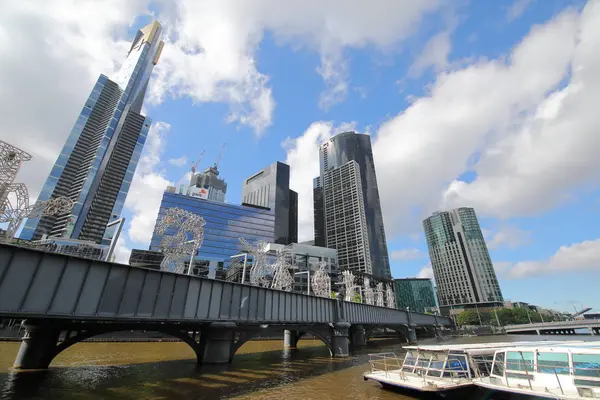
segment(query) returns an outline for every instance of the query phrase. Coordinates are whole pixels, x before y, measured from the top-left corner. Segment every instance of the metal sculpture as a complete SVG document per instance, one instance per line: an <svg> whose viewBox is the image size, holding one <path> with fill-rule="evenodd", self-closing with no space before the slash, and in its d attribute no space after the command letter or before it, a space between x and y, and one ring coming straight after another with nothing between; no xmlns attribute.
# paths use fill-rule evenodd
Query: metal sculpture
<svg viewBox="0 0 600 400"><path fill-rule="evenodd" d="M312 277L312 282L310 282L312 290L311 291L314 295L320 297L329 298L331 294L331 280L326 270L327 262L323 261L319 262L319 267Z"/></svg>
<svg viewBox="0 0 600 400"><path fill-rule="evenodd" d="M395 295L393 290L391 284L388 283L386 286L386 293L387 307L393 309L397 308L396 307Z"/></svg>
<svg viewBox="0 0 600 400"><path fill-rule="evenodd" d="M192 275L193 261L198 249L202 246L203 241L205 220L200 216L179 208L169 208L161 219L157 222L155 230L157 234L163 235L159 246L164 256L163 260L161 263L161 269L171 271L178 273L184 273L186 260L189 260L188 271L188 275ZM175 234L171 235L166 235L167 229L176 228Z"/></svg>
<svg viewBox="0 0 600 400"><path fill-rule="evenodd" d="M290 273L290 269L292 266L288 261L291 255L291 251L292 245L288 245L276 251L276 260L272 267L274 273L271 288L279 290L290 291L293 289L294 279Z"/></svg>
<svg viewBox="0 0 600 400"><path fill-rule="evenodd" d="M355 278L352 272L347 270L342 272L343 279L343 283L345 290L345 301L352 301L355 286L354 281L355 283Z"/></svg>
<svg viewBox="0 0 600 400"><path fill-rule="evenodd" d="M376 305L380 307L385 307L384 292L383 287L383 283L379 282L376 286L376 290L375 295Z"/></svg>
<svg viewBox="0 0 600 400"><path fill-rule="evenodd" d="M366 304L372 305L375 303L374 300L374 292L372 287L371 286L370 280L367 276L364 279L364 287L363 291L364 295L364 300Z"/></svg>
<svg viewBox="0 0 600 400"><path fill-rule="evenodd" d="M3 241L11 242L19 228L25 218L39 218L44 216L65 214L71 210L74 204L73 201L66 197L59 197L50 199L46 201L38 201L32 206L29 205L29 200L28 189L24 183L13 183L3 188L6 190L6 196L0 214L0 223L8 223Z"/></svg>
<svg viewBox="0 0 600 400"><path fill-rule="evenodd" d="M3 206L10 192L9 188L19 172L22 162L31 160L32 156L26 152L5 142L0 140L0 206Z"/></svg>
<svg viewBox="0 0 600 400"><path fill-rule="evenodd" d="M268 244L264 241L260 241L254 246L247 242L247 240L243 238L238 238L244 250L252 256L252 266L250 270L250 284L254 286L270 287L270 279L272 272L272 267L267 262L267 248Z"/></svg>

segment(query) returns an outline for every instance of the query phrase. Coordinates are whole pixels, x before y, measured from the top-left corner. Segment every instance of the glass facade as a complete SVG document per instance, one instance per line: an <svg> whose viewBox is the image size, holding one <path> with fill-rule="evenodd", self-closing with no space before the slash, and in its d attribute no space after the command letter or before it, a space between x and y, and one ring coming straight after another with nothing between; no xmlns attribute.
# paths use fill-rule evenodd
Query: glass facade
<svg viewBox="0 0 600 400"><path fill-rule="evenodd" d="M150 75L159 58L163 45L160 39L162 28L156 21L138 31L123 65L113 81L102 74L98 79L79 116L38 198L44 200L62 196L69 197L75 204L68 214L28 220L21 234L21 239L38 240L44 235L86 240L99 243L109 241L110 232L105 235L106 224L119 218L136 167L152 121L140 114Z"/></svg>
<svg viewBox="0 0 600 400"><path fill-rule="evenodd" d="M242 204L248 204L266 208L273 210L276 218L275 229L275 243L282 244L296 243L298 240L298 218L297 214L298 200L297 193L289 189L290 169L289 165L279 162L275 162L247 179L243 184L242 193Z"/></svg>
<svg viewBox="0 0 600 400"><path fill-rule="evenodd" d="M391 275L386 238L381 208L375 167L371 144L370 136L353 132L345 132L335 136L321 146L319 151L320 161L320 181L315 181L314 186L315 190L319 184L323 187L323 192L314 191L314 194L327 199L325 180L326 173L332 169L339 168L351 161L355 161L359 166L362 194L367 227L367 232L372 270L374 276L390 279ZM318 217L327 215L326 205L315 205L315 243L317 240L327 242L327 230L330 228L317 221Z"/></svg>
<svg viewBox="0 0 600 400"><path fill-rule="evenodd" d="M411 311L422 313L437 307L437 301L431 279L417 278L408 278L406 279L394 279L396 301L397 309L405 309L409 307Z"/></svg>
<svg viewBox="0 0 600 400"><path fill-rule="evenodd" d="M204 233L204 241L196 256L196 261L210 261L223 262L223 268L227 269L230 257L243 252L238 239L244 237L252 246L260 241L273 242L275 222L275 217L273 211L257 208L230 204L216 201L200 199L176 193L165 192L160 207L157 221L163 218L168 208L180 208L200 216L205 220ZM151 238L150 250L158 252L162 236L155 232ZM166 231L167 236L175 234L175 227Z"/></svg>
<svg viewBox="0 0 600 400"><path fill-rule="evenodd" d="M424 230L437 287L440 306L449 306L488 303L502 304L503 298L488 250L474 209L470 208L460 208L445 212L436 212L430 217L423 221Z"/></svg>

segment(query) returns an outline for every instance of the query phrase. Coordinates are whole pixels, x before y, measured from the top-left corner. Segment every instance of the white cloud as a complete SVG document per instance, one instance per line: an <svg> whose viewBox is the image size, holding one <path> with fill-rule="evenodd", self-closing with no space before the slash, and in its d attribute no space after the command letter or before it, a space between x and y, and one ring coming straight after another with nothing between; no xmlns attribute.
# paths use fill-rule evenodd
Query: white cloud
<svg viewBox="0 0 600 400"><path fill-rule="evenodd" d="M597 270L600 263L600 239L595 239L574 244L567 246L561 246L556 253L546 260L534 261L525 261L514 264L505 262L495 263L496 270L505 277L514 279L537 275L543 275L551 273L569 273L579 271L588 271Z"/></svg>
<svg viewBox="0 0 600 400"><path fill-rule="evenodd" d="M514 0L513 4L507 9L507 20L512 21L519 18L525 11L533 2L533 0Z"/></svg>
<svg viewBox="0 0 600 400"><path fill-rule="evenodd" d="M172 158L168 160L168 163L172 165L181 167L182 166L188 163L188 160L186 156L182 156L178 158Z"/></svg>
<svg viewBox="0 0 600 400"><path fill-rule="evenodd" d="M412 260L425 258L428 255L424 253L419 249L415 248L409 248L407 249L395 250L391 251L390 256L391 260Z"/></svg>
<svg viewBox="0 0 600 400"><path fill-rule="evenodd" d="M317 71L324 81L326 86L325 90L321 94L319 100L319 105L323 110L328 110L333 106L344 101L348 93L349 82L348 60L344 60L338 52L337 54L330 54L322 56L321 64Z"/></svg>
<svg viewBox="0 0 600 400"><path fill-rule="evenodd" d="M374 153L381 199L389 238L400 232L411 233L423 217L439 207L474 206L479 213L510 216L511 206L529 200L537 185L532 179L553 180L553 174L529 163L532 156L522 151L517 158L509 157L502 167L494 170L499 180L466 194L459 186L470 186L464 182L456 182L449 188L444 201L440 202L447 184L467 170L474 168L474 155L513 132L524 114L534 111L568 74L571 60L577 52L597 54L590 43L588 52L584 52L584 41L577 46L576 37L579 27L588 19L593 20L590 9L581 17L574 11L564 12L548 23L533 29L506 59L480 60L468 66L441 73L426 96L414 100L408 108L381 126L374 141ZM527 167L519 168L521 178L531 177L526 186L513 186L515 182L505 178L514 168L509 163L527 163ZM544 160L552 163L571 162L575 157L561 155L558 160L553 156ZM572 135L562 135L562 140L570 143L573 135L583 135L576 129L567 129ZM550 138L545 142L547 147L558 147L558 139ZM588 103L581 106L588 111L594 102L586 98ZM476 164L477 172L483 174L488 171ZM553 197L549 192L544 192L546 203ZM588 116L597 119L598 112L584 113ZM581 32L591 40L595 37L592 33ZM583 146L592 149L585 140L578 140ZM551 193L555 194L565 189L564 185ZM541 140L534 145L545 147ZM586 59L580 61L590 66Z"/></svg>
<svg viewBox="0 0 600 400"><path fill-rule="evenodd" d="M125 239L121 236L117 241L114 252L115 262L122 264L129 264L129 260L132 249L128 247L125 243Z"/></svg>
<svg viewBox="0 0 600 400"><path fill-rule="evenodd" d="M531 242L531 232L519 229L518 227L508 224L503 224L495 231L491 231L482 229L488 249L493 250L503 247L507 247L511 249L514 249L527 244Z"/></svg>
<svg viewBox="0 0 600 400"><path fill-rule="evenodd" d="M125 207L131 211L133 215L127 233L130 240L140 245L148 245L152 236L162 196L169 182L158 169L162 152L171 127L162 121L153 124L149 132L146 144L126 200Z"/></svg>
<svg viewBox="0 0 600 400"><path fill-rule="evenodd" d="M474 167L477 177L473 182L453 181L444 196L445 204L451 206L466 204L476 207L480 213L503 218L532 215L548 210L571 199L574 190L589 182L596 186L600 163L595 150L600 144L597 128L600 123L600 115L594 106L600 89L600 77L595 73L600 67L600 54L595 50L600 43L600 26L596 23L600 17L600 2L591 1L579 17L571 11L549 25L534 32L539 40L521 45L523 49L512 56L518 62L535 64L540 74L520 82L529 94L513 105L516 111L527 112L520 118L515 114L505 130L505 135L483 151L479 161ZM524 108L527 97L533 100L531 89L548 79L545 89L550 94ZM498 86L504 85L499 81Z"/></svg>
<svg viewBox="0 0 600 400"><path fill-rule="evenodd" d="M421 278L434 279L434 275L431 263L429 263L422 268L417 276L419 278Z"/></svg>
<svg viewBox="0 0 600 400"><path fill-rule="evenodd" d="M439 33L432 37L426 44L424 48L417 58L415 59L408 72L409 76L416 78L420 77L424 71L431 67L433 68L436 73L444 69L448 66L448 58L452 48L451 41L451 30L447 30Z"/></svg>

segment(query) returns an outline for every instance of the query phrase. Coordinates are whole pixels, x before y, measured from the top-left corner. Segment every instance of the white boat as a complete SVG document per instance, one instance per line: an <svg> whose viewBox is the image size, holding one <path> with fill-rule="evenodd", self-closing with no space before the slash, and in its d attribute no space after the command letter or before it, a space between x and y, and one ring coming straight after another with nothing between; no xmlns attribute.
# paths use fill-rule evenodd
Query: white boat
<svg viewBox="0 0 600 400"><path fill-rule="evenodd" d="M405 346L406 353L403 357L399 357L394 353L387 353L369 354L370 358L371 371L364 374L364 380L376 380L385 387L394 387L424 392L445 392L474 386L473 379L480 374L485 373L486 363L488 372L496 350L503 347L513 346L515 343L495 343L483 344L432 345L420 346ZM478 365L474 370L473 365Z"/></svg>
<svg viewBox="0 0 600 400"><path fill-rule="evenodd" d="M532 344L516 344L510 347L505 346L495 350L493 361L489 374L481 374L473 380L475 385L486 389L550 399L563 399L574 400L594 398L600 398L600 342L539 342ZM474 365L478 365L479 361L473 359ZM466 354L470 354L471 350L465 349Z"/></svg>

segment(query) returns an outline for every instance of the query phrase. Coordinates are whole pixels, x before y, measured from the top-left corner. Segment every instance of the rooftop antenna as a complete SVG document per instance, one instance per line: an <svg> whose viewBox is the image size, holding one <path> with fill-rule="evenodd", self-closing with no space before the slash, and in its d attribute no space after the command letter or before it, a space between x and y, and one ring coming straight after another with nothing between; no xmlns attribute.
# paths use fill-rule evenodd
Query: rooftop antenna
<svg viewBox="0 0 600 400"><path fill-rule="evenodd" d="M198 159L191 165L191 170L192 174L195 174L196 170L196 168L201 161L204 155L205 151L206 150L203 150L200 155Z"/></svg>
<svg viewBox="0 0 600 400"><path fill-rule="evenodd" d="M226 143L224 143L221 148L220 152L214 164L215 169L218 169L219 164L222 158L226 145Z"/></svg>

